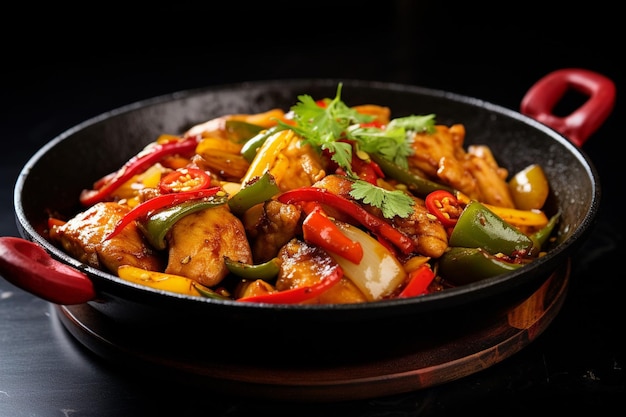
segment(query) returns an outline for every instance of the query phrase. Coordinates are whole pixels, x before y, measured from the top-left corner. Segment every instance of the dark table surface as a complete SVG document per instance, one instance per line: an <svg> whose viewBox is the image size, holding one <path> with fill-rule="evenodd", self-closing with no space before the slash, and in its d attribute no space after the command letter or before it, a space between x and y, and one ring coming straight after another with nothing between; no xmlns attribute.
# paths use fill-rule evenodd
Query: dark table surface
<svg viewBox="0 0 626 417"><path fill-rule="evenodd" d="M288 78L348 78L399 82L440 89L480 98L516 110L527 89L542 76L558 68L579 67L601 72L617 84L617 104L611 116L582 148L596 166L602 182L602 202L595 230L574 258L569 289L563 307L546 331L519 353L483 371L443 385L397 396L333 403L295 404L247 399L178 386L165 379L149 379L100 358L81 346L59 322L53 306L0 279L0 416L122 416L155 415L423 416L473 414L488 416L520 416L538 412L566 414L574 411L596 415L622 415L626 411L624 367L624 273L618 260L624 255L623 169L615 151L624 136L622 95L624 68L614 43L619 29L613 22L617 13L601 3L592 10L547 14L527 9L514 11L478 10L473 6L454 7L433 3L389 2L375 10L349 11L361 3L347 2L340 6L323 1L311 9L297 9L278 2L273 10L170 6L145 15L102 12L97 26L91 18L47 20L24 16L21 29L36 33L33 43L9 43L2 70L3 84L0 132L4 149L0 171L0 236L18 236L14 218L12 190L19 171L36 150L58 134L88 118L129 103L178 90L248 80ZM214 26L220 19L229 22L226 29Z"/></svg>

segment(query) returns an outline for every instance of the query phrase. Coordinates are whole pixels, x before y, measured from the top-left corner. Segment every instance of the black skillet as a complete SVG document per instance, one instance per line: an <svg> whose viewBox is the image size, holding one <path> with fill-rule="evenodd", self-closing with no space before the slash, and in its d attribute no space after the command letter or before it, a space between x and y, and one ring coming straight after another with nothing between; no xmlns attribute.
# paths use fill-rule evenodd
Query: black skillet
<svg viewBox="0 0 626 417"><path fill-rule="evenodd" d="M562 69L542 78L525 96L519 113L475 98L415 86L356 80L285 80L252 82L179 92L136 103L100 115L66 131L39 150L24 167L15 185L14 200L17 223L22 238L0 237L0 274L9 282L56 305L85 307L122 327L182 338L196 345L193 349L209 350L217 345L233 347L236 352L261 352L286 356L286 344L297 358L303 352L335 352L356 347L385 348L438 334L445 338L457 330L482 323L525 300L564 268L588 235L594 223L600 200L600 182L594 166L580 148L611 112L615 98L614 83L599 74L580 69ZM162 133L181 133L193 125L223 114L261 112L276 107L288 109L302 93L317 98L334 97L338 83L343 82L342 100L350 105L373 103L391 107L393 117L434 113L439 124L463 123L467 130L466 144L488 144L500 164L513 173L534 162L543 166L551 187L547 211L562 210L556 243L547 255L514 272L427 296L352 305L263 305L177 295L132 284L73 259L46 239L46 225L49 212L77 213L79 193L96 179L114 170ZM570 88L589 96L586 103L566 118L552 114L553 107Z"/></svg>

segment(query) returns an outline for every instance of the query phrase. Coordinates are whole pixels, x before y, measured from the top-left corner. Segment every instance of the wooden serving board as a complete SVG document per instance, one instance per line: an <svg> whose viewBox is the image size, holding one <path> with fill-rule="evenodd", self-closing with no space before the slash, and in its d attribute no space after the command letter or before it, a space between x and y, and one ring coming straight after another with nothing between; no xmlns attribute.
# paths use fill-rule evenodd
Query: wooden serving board
<svg viewBox="0 0 626 417"><path fill-rule="evenodd" d="M163 344L156 338L137 332L121 332L115 324L87 304L55 307L56 315L75 339L96 354L117 365L138 367L152 374L230 394L273 400L325 402L373 398L409 392L446 383L476 373L504 360L524 348L546 329L560 310L566 296L571 266L569 260L528 298L507 310L493 322L470 329L461 329L426 344L401 346L391 346L388 351L367 352L343 362L329 360L327 365L320 361L280 364L279 355L275 358L262 357L258 362L239 361L235 358L209 353L204 355L184 344Z"/></svg>

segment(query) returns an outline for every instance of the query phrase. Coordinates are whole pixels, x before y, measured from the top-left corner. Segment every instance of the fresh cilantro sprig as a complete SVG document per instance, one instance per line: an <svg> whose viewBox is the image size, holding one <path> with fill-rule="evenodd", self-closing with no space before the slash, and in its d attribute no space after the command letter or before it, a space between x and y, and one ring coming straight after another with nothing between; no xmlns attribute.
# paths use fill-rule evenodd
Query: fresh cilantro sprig
<svg viewBox="0 0 626 417"><path fill-rule="evenodd" d="M390 122L384 129L372 127L363 127L359 125L353 125L348 128L346 132L346 137L357 142L360 150L371 153L377 153L382 157L404 168L408 167L407 159L413 152L411 145L413 134L421 132L433 133L435 130L435 116L432 114L423 116L414 116L416 115L393 119Z"/></svg>
<svg viewBox="0 0 626 417"><path fill-rule="evenodd" d="M372 205L381 209L382 213L385 218L392 218L396 216L404 218L413 213L414 200L407 194L399 190L390 191L360 179L358 179L353 182L350 194L353 198L364 201L363 203Z"/></svg>
<svg viewBox="0 0 626 417"><path fill-rule="evenodd" d="M356 142L359 149L368 153L376 153L402 167L408 167L407 158L414 151L411 147L410 142L406 140L406 132L403 128L395 129L383 129L371 127L362 127L359 125L352 125L346 131L346 137Z"/></svg>
<svg viewBox="0 0 626 417"><path fill-rule="evenodd" d="M334 99L324 99L322 107L309 95L298 95L299 101L291 109L295 126L281 122L282 127L292 129L307 143L318 149L328 151L332 160L347 173L350 178L354 180L350 194L354 198L381 209L383 216L390 219L395 216L406 217L413 212L413 199L400 190L390 191L359 179L352 169L352 145L342 139L354 142L358 150L371 154L375 153L404 168L408 167L407 159L412 153L411 141L414 133L434 131L434 115L412 116L394 119L384 128L367 126L362 126L374 120L373 116L360 113L354 109L347 106L341 99L342 84L340 82Z"/></svg>
<svg viewBox="0 0 626 417"><path fill-rule="evenodd" d="M334 161L349 174L354 175L351 168L352 146L348 143L339 141L343 134L351 125L367 123L373 120L373 116L362 114L347 106L341 99L341 92L342 84L339 84L335 98L331 100L326 100L323 108L309 95L298 95L299 102L291 108L296 126L290 126L304 141L319 149L328 151Z"/></svg>

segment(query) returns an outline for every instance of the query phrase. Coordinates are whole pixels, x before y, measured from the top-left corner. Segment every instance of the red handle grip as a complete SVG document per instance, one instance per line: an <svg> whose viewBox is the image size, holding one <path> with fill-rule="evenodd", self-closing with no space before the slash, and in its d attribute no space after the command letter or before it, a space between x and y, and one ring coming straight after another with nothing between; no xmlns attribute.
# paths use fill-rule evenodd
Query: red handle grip
<svg viewBox="0 0 626 417"><path fill-rule="evenodd" d="M80 304L95 299L95 291L92 282L86 274L75 269L52 258L49 253L37 244L17 237L0 237L0 275L13 284L45 300L62 305Z"/></svg>
<svg viewBox="0 0 626 417"><path fill-rule="evenodd" d="M595 72L582 69L571 68L558 70L548 74L535 83L528 91L521 102L521 112L550 127L562 134L574 144L580 147L584 144L591 134L597 130L611 113L615 102L616 88L613 82L604 76ZM565 93L572 89L589 96L584 104L567 116L563 117L556 116L552 112L555 106L563 97Z"/></svg>

